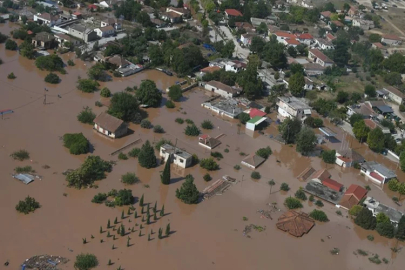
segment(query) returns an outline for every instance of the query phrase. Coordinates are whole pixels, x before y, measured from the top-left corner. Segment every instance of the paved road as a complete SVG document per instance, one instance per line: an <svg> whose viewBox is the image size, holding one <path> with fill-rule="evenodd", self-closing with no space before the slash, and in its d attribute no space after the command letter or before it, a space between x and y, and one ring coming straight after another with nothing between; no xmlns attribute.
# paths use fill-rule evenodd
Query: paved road
<svg viewBox="0 0 405 270"><path fill-rule="evenodd" d="M235 46L235 53L236 57L240 57L245 59L249 56L250 52L248 49L244 48L241 47L230 31L228 27L224 26L219 26L220 30L224 33L228 40L232 40L234 42Z"/></svg>
<svg viewBox="0 0 405 270"><path fill-rule="evenodd" d="M98 39L99 46L103 45L110 41L114 41L116 39L118 40L124 38L126 35L126 33L122 32L123 33L119 33L115 36L107 37L108 38L103 38L99 40ZM88 42L87 45L86 51L88 51L88 52L92 50L94 45L96 41L91 41L93 42ZM84 45L81 47L83 51L84 47L85 49L85 45Z"/></svg>

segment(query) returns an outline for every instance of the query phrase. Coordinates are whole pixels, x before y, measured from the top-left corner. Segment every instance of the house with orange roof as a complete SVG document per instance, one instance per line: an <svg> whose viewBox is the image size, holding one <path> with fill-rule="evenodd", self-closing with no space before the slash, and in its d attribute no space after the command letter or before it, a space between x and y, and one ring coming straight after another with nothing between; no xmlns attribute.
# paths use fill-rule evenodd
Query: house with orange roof
<svg viewBox="0 0 405 270"><path fill-rule="evenodd" d="M308 214L301 212L290 210L280 216L276 225L277 228L292 235L296 237L301 237L309 232L315 224L315 221L311 218L310 218Z"/></svg>
<svg viewBox="0 0 405 270"><path fill-rule="evenodd" d="M381 42L390 45L401 45L402 41L402 39L396 35L391 34L387 34L382 37Z"/></svg>
<svg viewBox="0 0 405 270"><path fill-rule="evenodd" d="M360 163L361 163L365 161L364 157L354 150L350 148L343 150L338 150L336 153L336 164L337 164L342 167L351 167L355 165L353 164Z"/></svg>
<svg viewBox="0 0 405 270"><path fill-rule="evenodd" d="M229 19L233 17L235 18L236 17L243 17L243 14L239 11L235 9L225 9L225 16L228 20Z"/></svg>
<svg viewBox="0 0 405 270"><path fill-rule="evenodd" d="M344 194L339 204L342 208L349 210L355 205L358 205L361 200L366 196L367 192L367 190L357 185L353 184L349 186L349 187Z"/></svg>
<svg viewBox="0 0 405 270"><path fill-rule="evenodd" d="M222 69L218 66L210 66L206 67L200 70L200 75L202 78L205 74L209 74L214 72L217 71L221 70Z"/></svg>
<svg viewBox="0 0 405 270"><path fill-rule="evenodd" d="M307 33L302 33L304 34L300 34L296 35L296 39L301 43L305 44L309 46L310 45L314 42L314 38L311 34Z"/></svg>

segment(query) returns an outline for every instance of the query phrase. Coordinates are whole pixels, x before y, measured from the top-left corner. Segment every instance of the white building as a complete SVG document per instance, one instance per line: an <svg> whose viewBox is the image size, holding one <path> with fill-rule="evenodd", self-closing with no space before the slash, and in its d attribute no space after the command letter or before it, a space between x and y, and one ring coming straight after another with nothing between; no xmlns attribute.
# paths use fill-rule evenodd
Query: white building
<svg viewBox="0 0 405 270"><path fill-rule="evenodd" d="M405 94L401 92L401 91L394 87L390 86L386 86L383 88L386 92L387 90L387 95L389 99L390 99L398 104L403 104L405 99Z"/></svg>
<svg viewBox="0 0 405 270"><path fill-rule="evenodd" d="M97 36L102 37L106 37L114 35L115 33L114 27L110 25L107 26L98 28L94 29L94 30L97 34Z"/></svg>
<svg viewBox="0 0 405 270"><path fill-rule="evenodd" d="M378 215L376 214L383 213L390 218L391 223L396 226L399 222L400 220L403 215L403 213L393 208L380 203L380 202L371 197L368 197L364 200L363 205L365 206L373 213L373 217Z"/></svg>
<svg viewBox="0 0 405 270"><path fill-rule="evenodd" d="M342 167L351 167L356 163L361 163L365 161L364 157L362 156L357 152L350 148L348 149L342 150L338 150L336 153L336 164Z"/></svg>
<svg viewBox="0 0 405 270"><path fill-rule="evenodd" d="M324 67L332 66L334 63L332 60L320 51L317 49L310 49L308 52L308 58L314 62Z"/></svg>
<svg viewBox="0 0 405 270"><path fill-rule="evenodd" d="M186 168L192 165L192 155L180 149L168 144L165 144L161 146L160 151L160 157L164 158L165 162L172 162L176 165L183 168Z"/></svg>
<svg viewBox="0 0 405 270"><path fill-rule="evenodd" d="M391 35L387 34L386 36L385 34L381 40L381 42L389 45L400 45L402 43L402 39L399 37L395 35Z"/></svg>
<svg viewBox="0 0 405 270"><path fill-rule="evenodd" d="M103 112L97 116L94 121L94 129L99 132L111 138L116 138L124 136L127 132L128 129L126 124L121 120L104 112Z"/></svg>
<svg viewBox="0 0 405 270"><path fill-rule="evenodd" d="M287 118L292 118L296 117L298 119L303 121L304 120L309 116L311 115L311 107L303 102L294 97L279 97L278 100L277 104L278 108L278 118L282 121Z"/></svg>
<svg viewBox="0 0 405 270"><path fill-rule="evenodd" d="M369 20L357 19L353 19L352 24L352 26L356 26L362 28L364 30L369 30L375 28L374 23L373 21Z"/></svg>
<svg viewBox="0 0 405 270"><path fill-rule="evenodd" d="M46 13L39 14L35 14L34 17L34 21L39 23L44 24L48 26L52 26L56 24L61 22L61 20L59 16L58 15L54 15L44 12Z"/></svg>
<svg viewBox="0 0 405 270"><path fill-rule="evenodd" d="M381 186L388 182L388 181L392 179L397 178L397 176L394 171L391 170L386 167L385 166L374 161L368 161L370 162L365 162L361 164L361 173L367 175L365 176L371 180L371 181L380 186Z"/></svg>
<svg viewBox="0 0 405 270"><path fill-rule="evenodd" d="M237 95L241 94L242 90L238 88L229 86L217 81L210 81L205 84L205 89L226 98L231 98Z"/></svg>
<svg viewBox="0 0 405 270"><path fill-rule="evenodd" d="M334 49L334 46L332 42L326 39L321 38L317 38L316 40L315 38L315 42L314 46L322 50L330 50Z"/></svg>
<svg viewBox="0 0 405 270"><path fill-rule="evenodd" d="M227 61L225 64L225 71L230 71L236 73L240 71L245 70L247 66L246 64L237 60L233 60L231 61Z"/></svg>

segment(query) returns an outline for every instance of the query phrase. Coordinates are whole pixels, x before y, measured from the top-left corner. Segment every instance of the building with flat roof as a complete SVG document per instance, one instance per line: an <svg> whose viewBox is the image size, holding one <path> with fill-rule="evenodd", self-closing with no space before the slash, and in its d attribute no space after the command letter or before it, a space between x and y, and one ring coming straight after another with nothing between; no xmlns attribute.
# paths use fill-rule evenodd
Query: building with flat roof
<svg viewBox="0 0 405 270"><path fill-rule="evenodd" d="M365 174L367 179L369 179L376 184L381 186L388 182L390 180L397 177L396 173L392 170L389 169L383 165L378 163L374 161L369 161L361 164L361 173Z"/></svg>
<svg viewBox="0 0 405 270"><path fill-rule="evenodd" d="M383 213L390 218L390 220L393 225L398 225L399 221L404 214L401 212L393 208L380 203L380 202L371 197L368 197L364 200L363 205L369 209L373 214L375 216L379 213Z"/></svg>
<svg viewBox="0 0 405 270"><path fill-rule="evenodd" d="M311 115L311 107L298 99L294 97L278 97L278 103L277 101L278 111L278 118L282 121L287 118L292 118L296 117L298 119L303 121L304 120L309 116Z"/></svg>
<svg viewBox="0 0 405 270"><path fill-rule="evenodd" d="M160 147L160 157L162 157L165 161L166 162L172 162L176 165L183 168L186 168L192 165L192 155L189 153L185 151L173 146L169 144L165 144Z"/></svg>
<svg viewBox="0 0 405 270"><path fill-rule="evenodd" d="M239 114L243 112L243 110L239 107L238 106L238 102L233 99L227 99L225 100L213 101L204 103L203 102L201 106L217 113L221 116L225 116L231 118L236 118Z"/></svg>

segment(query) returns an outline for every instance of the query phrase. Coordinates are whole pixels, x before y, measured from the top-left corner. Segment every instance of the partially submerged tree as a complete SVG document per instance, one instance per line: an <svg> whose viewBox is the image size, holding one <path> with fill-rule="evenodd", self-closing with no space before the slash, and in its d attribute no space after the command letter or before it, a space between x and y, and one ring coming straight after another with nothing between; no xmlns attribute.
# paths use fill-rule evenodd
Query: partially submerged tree
<svg viewBox="0 0 405 270"><path fill-rule="evenodd" d="M177 84L176 84L169 87L169 91L168 95L172 101L178 101L182 97L182 93L181 86Z"/></svg>
<svg viewBox="0 0 405 270"><path fill-rule="evenodd" d="M121 92L114 94L112 98L111 99L111 104L107 112L111 115L120 119L124 121L133 121L136 117L137 113L139 113L138 102L134 96L126 92Z"/></svg>
<svg viewBox="0 0 405 270"><path fill-rule="evenodd" d="M161 180L162 184L167 185L171 184L170 183L171 174L170 167L170 157L166 162L165 167L161 175Z"/></svg>
<svg viewBox="0 0 405 270"><path fill-rule="evenodd" d="M76 256L76 260L74 264L74 268L80 270L88 270L96 267L97 265L98 267L98 261L96 256L92 254L86 254L82 253Z"/></svg>
<svg viewBox="0 0 405 270"><path fill-rule="evenodd" d="M162 99L162 93L158 90L154 81L148 80L144 80L141 84L136 92L136 96L140 103L143 104L153 107L157 107L161 105L160 104Z"/></svg>
<svg viewBox="0 0 405 270"><path fill-rule="evenodd" d="M76 155L85 154L89 152L90 145L89 142L85 136L81 133L71 133L73 134L66 133L68 134L64 134L63 138L64 146L68 148L70 153L74 155Z"/></svg>
<svg viewBox="0 0 405 270"><path fill-rule="evenodd" d="M28 196L22 201L20 200L16 207L15 207L17 211L21 213L28 214L31 212L33 212L37 209L40 208L40 204L33 198L29 196Z"/></svg>
<svg viewBox="0 0 405 270"><path fill-rule="evenodd" d="M301 130L297 135L297 140L296 138L297 144L297 151L304 155L306 155L311 152L315 148L316 144L316 136L314 132L311 128L305 127L301 129Z"/></svg>
<svg viewBox="0 0 405 270"><path fill-rule="evenodd" d="M157 161L153 147L150 144L149 140L148 140L142 145L141 150L138 156L138 161L141 167L147 168L149 168L147 169L156 167L157 163Z"/></svg>
<svg viewBox="0 0 405 270"><path fill-rule="evenodd" d="M176 190L176 197L186 204L198 204L199 192L197 188L194 183L194 177L190 174L186 176L185 181L180 188Z"/></svg>
<svg viewBox="0 0 405 270"><path fill-rule="evenodd" d="M363 207L354 220L357 225L367 230L374 230L376 226L376 218L375 218L370 210L364 207Z"/></svg>

